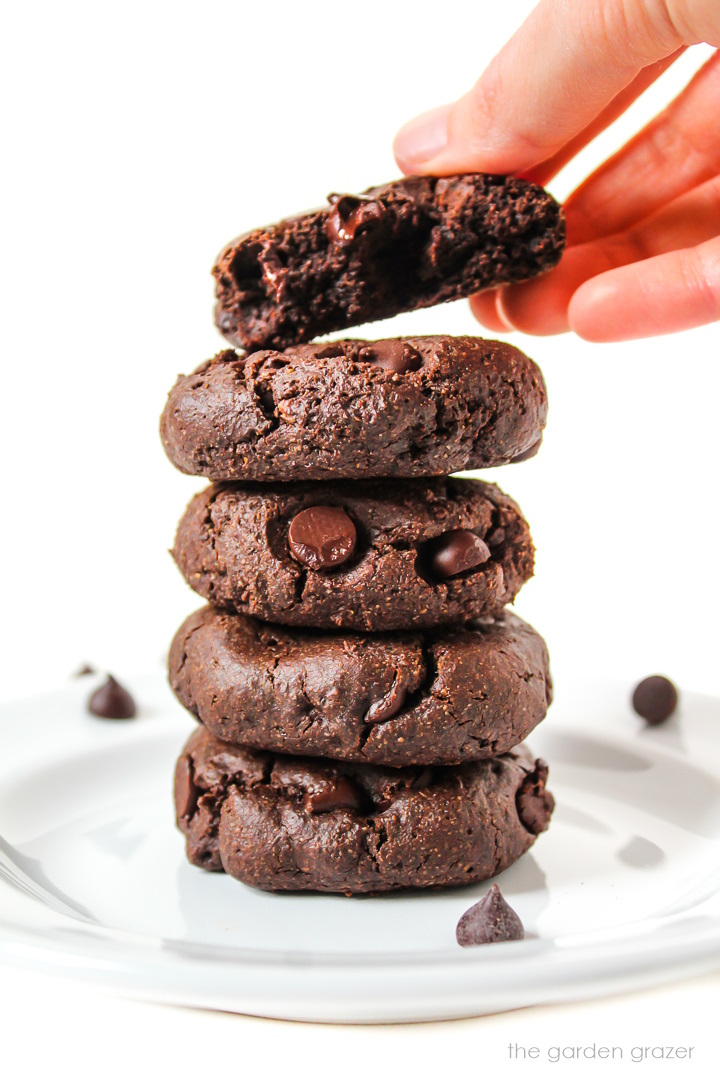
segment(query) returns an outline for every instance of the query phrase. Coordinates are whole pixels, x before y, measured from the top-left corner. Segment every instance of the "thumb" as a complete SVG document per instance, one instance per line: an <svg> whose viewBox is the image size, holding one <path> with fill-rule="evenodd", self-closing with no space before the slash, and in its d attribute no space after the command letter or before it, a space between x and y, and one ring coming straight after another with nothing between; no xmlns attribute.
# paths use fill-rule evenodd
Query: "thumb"
<svg viewBox="0 0 720 1080"><path fill-rule="evenodd" d="M674 0L674 19L668 13L669 0L651 5L644 0L541 0L522 26L491 63L474 87L454 104L435 109L409 122L397 135L393 149L401 170L441 175L466 171L523 173L550 157L579 134L644 68L671 55L681 46L703 40L720 42L720 7L715 0ZM679 18L678 10L688 8L687 18Z"/></svg>

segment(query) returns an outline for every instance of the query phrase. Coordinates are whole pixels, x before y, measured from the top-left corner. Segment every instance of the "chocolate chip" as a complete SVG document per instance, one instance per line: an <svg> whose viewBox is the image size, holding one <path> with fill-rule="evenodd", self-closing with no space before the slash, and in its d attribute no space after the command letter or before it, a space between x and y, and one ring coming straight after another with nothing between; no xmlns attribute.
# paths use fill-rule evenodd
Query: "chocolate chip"
<svg viewBox="0 0 720 1080"><path fill-rule="evenodd" d="M678 691L672 682L663 675L653 675L642 680L635 688L632 698L632 704L635 712L650 724L659 724L671 716L678 704Z"/></svg>
<svg viewBox="0 0 720 1080"><path fill-rule="evenodd" d="M405 701L407 690L405 678L401 676L396 678L389 692L382 698L371 705L365 716L365 722L371 724L382 723L397 715Z"/></svg>
<svg viewBox="0 0 720 1080"><path fill-rule="evenodd" d="M380 203L367 196L359 196L333 193L327 197L332 206L326 225L326 231L329 239L333 242L351 242L358 234L371 228L373 224L381 220L385 213L384 209Z"/></svg>
<svg viewBox="0 0 720 1080"><path fill-rule="evenodd" d="M342 809L360 810L365 801L357 787L344 777L338 777L315 792L307 793L303 800L304 809L312 814L317 814Z"/></svg>
<svg viewBox="0 0 720 1080"><path fill-rule="evenodd" d="M530 459L535 456L538 452L542 443L542 437L519 454L511 459L511 463L519 463Z"/></svg>
<svg viewBox="0 0 720 1080"><path fill-rule="evenodd" d="M136 705L130 693L116 681L113 676L109 675L106 682L96 690L90 698L87 707L90 713L101 718L114 719L129 719L136 716Z"/></svg>
<svg viewBox="0 0 720 1080"><path fill-rule="evenodd" d="M285 298L286 290L287 269L282 262L275 247L267 240L262 246L258 259L262 270L263 277L269 286L275 291L278 301L282 302Z"/></svg>
<svg viewBox="0 0 720 1080"><path fill-rule="evenodd" d="M400 339L387 339L361 348L358 353L358 360L369 363L394 373L401 374L417 370L422 366L423 361L421 356L412 346Z"/></svg>
<svg viewBox="0 0 720 1080"><path fill-rule="evenodd" d="M536 836L547 829L555 804L553 796L545 789L548 775L548 765L543 759L536 759L533 770L525 776L516 793L516 806L519 818L525 829Z"/></svg>
<svg viewBox="0 0 720 1080"><path fill-rule="evenodd" d="M331 342L317 348L314 354L315 359L321 359L340 358L344 357L345 353L341 343Z"/></svg>
<svg viewBox="0 0 720 1080"><path fill-rule="evenodd" d="M489 547L479 536L467 529L455 529L444 534L423 546L423 554L426 558L432 575L444 579L451 578L485 563L492 556Z"/></svg>
<svg viewBox="0 0 720 1080"><path fill-rule="evenodd" d="M517 914L504 899L497 885L493 884L485 897L466 911L459 920L456 930L456 938L459 945L465 947L508 941L524 940L524 928L522 922Z"/></svg>
<svg viewBox="0 0 720 1080"><path fill-rule="evenodd" d="M198 790L195 784L191 759L183 754L177 762L175 777L175 798L178 817L187 819L192 816L197 806Z"/></svg>
<svg viewBox="0 0 720 1080"><path fill-rule="evenodd" d="M77 669L73 674L73 678L77 678L86 676L91 675L96 673L95 669L89 664L84 664Z"/></svg>
<svg viewBox="0 0 720 1080"><path fill-rule="evenodd" d="M291 522L289 529L288 542L292 554L297 561L315 570L328 569L345 563L352 555L355 550L357 539L356 527L350 517L340 507L319 505L307 508L296 515Z"/></svg>

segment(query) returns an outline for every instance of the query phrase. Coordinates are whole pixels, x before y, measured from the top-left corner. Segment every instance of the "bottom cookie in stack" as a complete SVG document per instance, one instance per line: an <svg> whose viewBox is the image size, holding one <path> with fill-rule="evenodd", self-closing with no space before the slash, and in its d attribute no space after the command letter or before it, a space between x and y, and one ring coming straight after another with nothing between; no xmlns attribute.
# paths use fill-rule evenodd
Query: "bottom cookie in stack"
<svg viewBox="0 0 720 1080"><path fill-rule="evenodd" d="M178 631L169 656L169 680L180 702L204 724L190 739L177 765L175 787L177 821L186 838L189 862L209 870L224 870L242 881L268 890L310 890L347 893L379 892L402 888L455 885L491 877L519 858L548 824L554 801L545 788L548 767L519 745L544 717L552 696L547 650L539 633L508 611L490 619L429 630L370 634L285 628L208 607L192 615Z"/></svg>
<svg viewBox="0 0 720 1080"><path fill-rule="evenodd" d="M490 759L453 766L410 766L395 768L275 754L221 741L202 728L191 736L177 764L175 779L177 823L186 836L189 862L209 870L223 870L240 881L267 890L309 890L334 893L378 893L396 889L452 886L484 880L507 868L530 848L539 833L547 828L555 801L546 789L547 765L522 746Z"/></svg>

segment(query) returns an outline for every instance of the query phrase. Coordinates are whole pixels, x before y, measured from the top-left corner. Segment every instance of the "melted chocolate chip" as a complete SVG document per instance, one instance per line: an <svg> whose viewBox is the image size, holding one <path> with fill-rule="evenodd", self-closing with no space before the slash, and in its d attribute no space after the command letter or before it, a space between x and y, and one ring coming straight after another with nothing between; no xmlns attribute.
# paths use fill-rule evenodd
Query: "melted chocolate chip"
<svg viewBox="0 0 720 1080"><path fill-rule="evenodd" d="M516 794L516 808L521 822L527 831L536 835L546 830L555 804L553 796L545 789L548 775L548 765L543 759L536 759L533 770L525 776Z"/></svg>
<svg viewBox="0 0 720 1080"><path fill-rule="evenodd" d="M306 794L303 800L304 809L312 814L329 812L340 809L348 809L360 811L365 800L357 787L344 777L338 777L333 781L329 783L318 791Z"/></svg>
<svg viewBox="0 0 720 1080"><path fill-rule="evenodd" d="M326 229L328 237L332 242L352 242L356 236L372 227L377 222L381 220L385 213L384 209L380 203L367 196L357 196L345 194L330 194L327 199L333 207L327 218Z"/></svg>
<svg viewBox="0 0 720 1080"><path fill-rule="evenodd" d="M371 724L382 723L396 716L404 703L407 691L407 686L404 676L396 679L389 692L382 698L372 704L365 715L365 722Z"/></svg>
<svg viewBox="0 0 720 1080"><path fill-rule="evenodd" d="M340 507L319 505L307 508L296 515L290 523L288 541L291 553L297 561L315 570L329 569L344 563L350 558L355 550L357 539L356 527L350 517Z"/></svg>
<svg viewBox="0 0 720 1080"><path fill-rule="evenodd" d="M519 463L530 459L535 456L538 452L542 443L542 437L519 454L511 459L512 463Z"/></svg>
<svg viewBox="0 0 720 1080"><path fill-rule="evenodd" d="M96 690L90 698L87 707L90 713L101 718L114 719L129 719L136 716L136 705L130 693L116 681L113 676L109 675L106 682Z"/></svg>
<svg viewBox="0 0 720 1080"><path fill-rule="evenodd" d="M444 579L451 578L485 563L491 558L491 552L486 543L472 531L465 529L455 529L444 534L425 545L423 553L427 560L430 571L434 576Z"/></svg>
<svg viewBox="0 0 720 1080"><path fill-rule="evenodd" d="M175 798L178 817L187 819L192 816L197 806L198 790L194 781L192 762L188 756L183 754L178 761L175 774Z"/></svg>
<svg viewBox="0 0 720 1080"><path fill-rule="evenodd" d="M285 298L286 288L287 269L283 264L274 246L269 241L263 244L258 258L262 271L263 277L267 284L275 291L277 300L281 301Z"/></svg>
<svg viewBox="0 0 720 1080"><path fill-rule="evenodd" d="M330 342L317 348L314 354L316 359L322 359L339 358L344 357L345 351L340 343Z"/></svg>
<svg viewBox="0 0 720 1080"><path fill-rule="evenodd" d="M667 678L661 675L656 675L645 678L637 685L632 696L632 704L635 712L652 725L660 723L669 718L676 709L678 702L678 691L672 682Z"/></svg>
<svg viewBox="0 0 720 1080"><path fill-rule="evenodd" d="M369 363L394 373L401 374L417 370L422 366L423 361L421 356L412 346L400 339L389 339L376 342L359 350L358 357L360 361Z"/></svg>
<svg viewBox="0 0 720 1080"><path fill-rule="evenodd" d="M456 930L456 938L459 946L466 947L508 941L524 940L524 928L522 922L517 914L504 899L497 885L493 884L485 897L465 912L459 920Z"/></svg>

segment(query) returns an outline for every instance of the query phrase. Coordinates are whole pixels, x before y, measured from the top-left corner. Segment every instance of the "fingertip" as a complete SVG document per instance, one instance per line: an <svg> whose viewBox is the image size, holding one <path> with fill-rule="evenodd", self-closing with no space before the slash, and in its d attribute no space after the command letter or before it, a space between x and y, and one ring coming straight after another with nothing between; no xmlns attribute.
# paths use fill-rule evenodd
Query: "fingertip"
<svg viewBox="0 0 720 1080"><path fill-rule="evenodd" d="M448 121L452 105L444 105L428 111L407 122L397 133L393 142L393 152L399 168L406 174L428 171L428 166L442 153L448 142Z"/></svg>
<svg viewBox="0 0 720 1080"><path fill-rule="evenodd" d="M617 321L618 303L617 291L610 272L580 285L571 298L568 307L568 327L578 336L587 341L597 343L622 340L623 335L617 333L618 325Z"/></svg>
<svg viewBox="0 0 720 1080"><path fill-rule="evenodd" d="M498 290L490 290L470 297L470 306L474 316L486 329L494 333L508 334L513 328L503 318L497 307L498 295Z"/></svg>
<svg viewBox="0 0 720 1080"><path fill-rule="evenodd" d="M554 289L551 281L552 273L540 279L506 287L501 290L498 297L497 308L499 315L512 329L528 334L539 336L547 336L567 332L569 328L567 312L567 300L562 290Z"/></svg>

